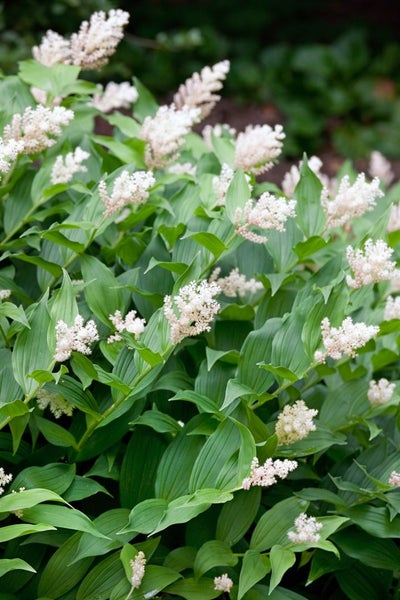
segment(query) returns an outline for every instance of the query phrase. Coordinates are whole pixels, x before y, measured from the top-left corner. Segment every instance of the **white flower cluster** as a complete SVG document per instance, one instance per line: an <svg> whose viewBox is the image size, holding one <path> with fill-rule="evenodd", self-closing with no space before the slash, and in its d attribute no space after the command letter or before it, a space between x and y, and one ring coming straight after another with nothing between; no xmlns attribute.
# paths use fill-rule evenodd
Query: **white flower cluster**
<svg viewBox="0 0 400 600"><path fill-rule="evenodd" d="M111 343L122 340L121 332L126 331L134 335L136 340L144 330L146 322L145 319L139 318L136 316L137 314L135 310L132 310L128 312L125 318L123 318L120 310L116 310L114 314L109 315L110 320L113 324L117 332L109 337L107 340L107 343Z"/></svg>
<svg viewBox="0 0 400 600"><path fill-rule="evenodd" d="M254 293L263 288L262 283L252 278L248 281L245 275L240 273L237 267L231 270L228 276L220 278L219 277L221 270L218 266L211 274L209 278L209 282L216 282L224 295L228 297L237 297L235 296L244 297L247 292Z"/></svg>
<svg viewBox="0 0 400 600"><path fill-rule="evenodd" d="M247 201L243 209L239 207L236 209L234 219L236 226L236 232L243 237L255 243L263 243L267 241L266 237L248 230L251 225L266 230L275 230L281 232L285 231L285 224L288 218L295 216L296 200L291 200L287 201L284 197L277 197L268 192L264 192L255 203L251 199Z"/></svg>
<svg viewBox="0 0 400 600"><path fill-rule="evenodd" d="M304 513L302 513L296 518L295 523L296 531L289 531L287 535L290 541L294 543L300 544L307 543L317 543L320 539L320 534L317 532L320 531L322 527L322 523L318 522L316 518L311 516L308 516Z"/></svg>
<svg viewBox="0 0 400 600"><path fill-rule="evenodd" d="M189 162L185 162L181 163L178 162L168 167L168 172L171 173L178 175L186 174L195 177L196 175L196 166L193 164Z"/></svg>
<svg viewBox="0 0 400 600"><path fill-rule="evenodd" d="M395 470L393 470L390 475L388 480L388 484L393 487L400 487L400 472L398 472Z"/></svg>
<svg viewBox="0 0 400 600"><path fill-rule="evenodd" d="M321 326L322 338L325 348L325 352L319 351L315 352L314 357L317 362L324 362L327 356L336 359L340 359L344 353L353 358L356 354L356 350L364 346L370 340L378 334L379 330L379 326L369 326L362 322L353 324L352 317L347 317L338 328L330 326L329 318L325 317L322 322Z"/></svg>
<svg viewBox="0 0 400 600"><path fill-rule="evenodd" d="M385 307L384 312L384 320L400 319L400 297L393 298L392 296L388 296Z"/></svg>
<svg viewBox="0 0 400 600"><path fill-rule="evenodd" d="M306 438L311 431L315 431L316 427L313 421L313 417L317 416L319 410L313 409L309 409L303 400L297 400L294 405L286 405L281 413L279 414L275 429L278 439L278 444L291 444L299 440Z"/></svg>
<svg viewBox="0 0 400 600"><path fill-rule="evenodd" d="M4 492L4 487L2 486L6 485L12 481L12 474L6 474L3 467L0 467L0 494L1 496Z"/></svg>
<svg viewBox="0 0 400 600"><path fill-rule="evenodd" d="M169 106L165 105L160 107L154 117L147 116L143 122L139 137L143 140L147 142L145 153L145 161L149 168L164 167L178 159L179 154L179 150L184 143L184 136L190 132L192 126L197 120L199 116L199 109L191 109L186 106L179 110L173 104Z"/></svg>
<svg viewBox="0 0 400 600"><path fill-rule="evenodd" d="M234 174L234 170L225 163L221 166L221 171L219 176L213 176L213 189L217 197L217 206L224 206L225 204L226 196L229 186L232 181Z"/></svg>
<svg viewBox="0 0 400 600"><path fill-rule="evenodd" d="M98 70L108 63L108 59L115 51L118 44L123 37L123 27L129 22L129 13L119 9L111 9L108 14L108 19L105 11L99 11L92 14L89 21L82 22L78 33L74 33L69 40L50 30L46 34L42 40L40 46L35 46L32 50L34 59L46 66L51 66L57 63L72 64L88 70L93 69Z"/></svg>
<svg viewBox="0 0 400 600"><path fill-rule="evenodd" d="M228 137L232 137L236 135L236 130L228 124L217 124L215 125L206 125L202 130L201 134L205 143L209 150L213 150L212 138L213 136L217 138L223 137L225 133Z"/></svg>
<svg viewBox="0 0 400 600"><path fill-rule="evenodd" d="M138 98L138 94L137 89L128 82L123 82L119 84L114 82L109 82L103 92L103 87L100 83L97 87L100 91L94 95L90 104L99 110L104 113L108 113L116 109L123 108L128 109Z"/></svg>
<svg viewBox="0 0 400 600"><path fill-rule="evenodd" d="M207 66L202 69L200 73L195 73L182 84L180 86L173 99L175 106L179 109L184 106L200 109L199 118L202 119L209 115L216 103L220 100L220 96L214 93L222 88L222 81L225 79L230 68L230 61L224 60L211 67Z"/></svg>
<svg viewBox="0 0 400 600"><path fill-rule="evenodd" d="M228 593L230 592L233 585L233 581L232 580L228 575L229 574L225 573L218 577L214 577L214 588L215 590L223 592Z"/></svg>
<svg viewBox="0 0 400 600"><path fill-rule="evenodd" d="M302 167L303 161L300 161L299 166L292 165L289 171L285 174L281 184L284 194L288 197L292 197L295 189L300 180L300 171ZM308 166L315 174L326 188L330 189L332 184L328 176L320 172L323 163L318 156L311 156L308 160Z"/></svg>
<svg viewBox="0 0 400 600"><path fill-rule="evenodd" d="M7 289L0 289L0 301L5 300L10 297L12 293L11 290Z"/></svg>
<svg viewBox="0 0 400 600"><path fill-rule="evenodd" d="M251 464L251 471L250 476L244 479L242 483L243 490L249 490L251 486L255 486L268 487L276 483L277 483L277 477L283 479L287 477L290 472L295 470L299 464L294 459L293 461L285 459L284 460L268 458L264 464L260 466L257 457L254 457Z"/></svg>
<svg viewBox="0 0 400 600"><path fill-rule="evenodd" d="M170 336L171 340L174 344L178 343L186 337L199 334L204 331L210 331L210 324L220 308L220 305L213 297L220 293L221 289L216 283L203 280L200 283L193 281L179 290L179 293L172 298L168 295L164 297L164 313L170 325Z"/></svg>
<svg viewBox="0 0 400 600"><path fill-rule="evenodd" d="M19 154L22 154L24 149L24 144L22 140L18 141L13 139L8 140L10 141L4 142L0 137L0 173L6 173L10 170L12 162L16 160Z"/></svg>
<svg viewBox="0 0 400 600"><path fill-rule="evenodd" d="M109 195L106 184L104 180L100 181L98 188L100 197L105 205L104 216L109 216L117 212L122 208L130 204L141 204L145 202L149 196L149 190L155 183L155 179L151 171L138 171L130 175L128 171L124 170L114 181L112 194Z"/></svg>
<svg viewBox="0 0 400 600"><path fill-rule="evenodd" d="M51 173L51 184L67 183L72 179L75 173L82 172L86 172L87 170L86 166L82 165L83 161L90 157L89 153L78 146L73 152L69 152L65 157L61 156L58 156L53 166Z"/></svg>
<svg viewBox="0 0 400 600"><path fill-rule="evenodd" d="M390 162L378 151L373 151L370 156L369 169L369 173L372 177L376 177L383 181L386 186L390 185L394 178L394 174L392 170Z"/></svg>
<svg viewBox="0 0 400 600"><path fill-rule="evenodd" d="M400 204L392 204L387 229L388 232L391 232L396 231L400 229Z"/></svg>
<svg viewBox="0 0 400 600"><path fill-rule="evenodd" d="M71 57L70 42L57 33L51 30L48 30L43 38L42 38L40 46L34 46L32 49L33 58L45 66L50 67L58 63L67 64L71 64Z"/></svg>
<svg viewBox="0 0 400 600"><path fill-rule="evenodd" d="M62 319L58 321L55 328L56 338L56 347L54 360L61 362L67 360L71 355L72 351L76 351L86 355L91 354L90 344L100 339L99 338L96 324L93 320L89 320L84 326L82 316L77 315L74 322L73 326L69 327Z"/></svg>
<svg viewBox="0 0 400 600"><path fill-rule="evenodd" d="M142 582L145 572L146 559L143 551L139 551L134 559L130 560L130 564L132 571L131 580L131 584L133 590L139 588Z"/></svg>
<svg viewBox="0 0 400 600"><path fill-rule="evenodd" d="M374 178L371 183L365 182L365 173L360 173L355 181L351 186L349 177L345 175L340 182L337 192L334 198L330 198L328 188L324 185L321 195L321 202L327 216L327 223L329 227L336 227L344 225L355 217L360 216L373 209L376 204L376 199L384 196L380 186L380 182L378 178Z"/></svg>
<svg viewBox="0 0 400 600"><path fill-rule="evenodd" d="M282 141L285 137L282 125L276 125L273 130L268 124L263 125L247 126L244 132L239 133L236 141L235 150L235 161L234 166L257 175L261 174L269 170L273 165L272 161L280 155L283 145Z"/></svg>
<svg viewBox="0 0 400 600"><path fill-rule="evenodd" d="M382 378L377 382L372 379L369 383L368 395L367 395L371 405L377 405L384 404L389 401L392 397L395 389L395 383L390 383L386 378Z"/></svg>
<svg viewBox="0 0 400 600"><path fill-rule="evenodd" d="M62 132L61 127L69 124L74 117L73 111L59 106L49 108L39 105L34 109L31 107L27 107L23 114L14 114L11 124L7 125L4 129L3 140L3 144L19 149L17 154L34 154L54 145L57 142L55 138L60 136Z"/></svg>
<svg viewBox="0 0 400 600"><path fill-rule="evenodd" d="M353 288L358 288L373 283L386 280L390 280L395 269L395 262L389 260L394 251L383 240L379 240L375 243L369 238L365 243L364 252L360 249L355 249L349 245L346 249L346 255L350 266L354 273L354 279L347 274L346 280L348 285Z"/></svg>
<svg viewBox="0 0 400 600"><path fill-rule="evenodd" d="M44 410L48 407L57 420L59 418L64 414L68 416L72 416L74 407L60 394L53 393L43 388L36 393L38 407L43 410Z"/></svg>

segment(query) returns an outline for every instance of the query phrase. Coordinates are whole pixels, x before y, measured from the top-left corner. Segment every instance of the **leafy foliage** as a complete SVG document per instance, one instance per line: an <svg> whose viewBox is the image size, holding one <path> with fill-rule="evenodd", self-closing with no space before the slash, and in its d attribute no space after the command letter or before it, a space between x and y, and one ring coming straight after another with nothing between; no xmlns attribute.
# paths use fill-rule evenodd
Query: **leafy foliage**
<svg viewBox="0 0 400 600"><path fill-rule="evenodd" d="M237 139L228 132L204 138L192 132L183 134L178 159L153 171L153 179L137 201L137 189L120 190L124 205L104 215L104 194L116 195L122 173L127 187L138 183L133 176L147 169L147 143L140 136L143 119L158 114L155 100L143 84L137 83L139 98L130 115L104 114L89 101L97 89L80 78L77 65L40 66L31 60L21 64L19 76L1 82L12 93L0 115L3 128L28 106L37 107L30 85L45 91L49 110L58 102L74 111L74 118L48 148L11 158L4 149L1 184L0 283L0 483L4 492L0 499L1 582L8 599L115 600L150 597L211 600L224 593L243 600L359 597L397 598L399 553L395 540L400 537L398 392L399 320L385 317L385 302L395 283L379 279L356 290L348 287L345 245L360 246L369 236L386 238L396 262L399 256L397 231L387 232L391 199L399 192L395 185L372 211L353 218L345 227L329 229L321 198L322 182L304 158L295 192L296 216L265 231L247 207L249 198L262 197L268 187L234 165ZM52 181L55 159L80 145L88 154L84 171L75 171L64 184ZM380 327L379 333L332 357L349 340L339 326L347 319ZM290 444L283 443L276 426L285 406L298 407ZM249 217L248 225L267 236L256 243L241 233L237 209ZM222 202L215 185L224 163L233 171ZM371 400L370 380L379 380L390 395L377 403ZM115 128L113 137L98 136L93 125L100 116ZM146 564L138 586L133 581L135 560L145 557ZM323 323L329 322L336 347L330 349ZM229 590L218 586L221 575L230 581ZM298 523L305 519L312 531L301 532ZM181 326L179 337L170 339L174 325ZM310 425L309 409L319 417ZM284 193L271 187L283 202ZM357 174L345 167L353 181Z"/></svg>

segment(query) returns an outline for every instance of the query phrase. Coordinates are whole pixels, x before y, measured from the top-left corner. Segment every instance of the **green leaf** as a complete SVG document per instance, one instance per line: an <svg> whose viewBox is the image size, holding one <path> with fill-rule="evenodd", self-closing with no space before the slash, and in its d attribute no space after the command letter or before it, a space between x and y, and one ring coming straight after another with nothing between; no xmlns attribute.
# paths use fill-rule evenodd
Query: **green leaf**
<svg viewBox="0 0 400 600"><path fill-rule="evenodd" d="M261 492L261 488L254 487L249 490L240 490L235 493L232 501L224 504L218 518L216 532L216 537L231 546L235 545L246 533L254 521L260 506Z"/></svg>
<svg viewBox="0 0 400 600"><path fill-rule="evenodd" d="M50 67L44 65L33 59L19 62L19 75L22 80L28 84L50 93L54 98L58 96L66 97L70 93L72 86L76 81L79 75L81 68L76 66L57 63Z"/></svg>
<svg viewBox="0 0 400 600"><path fill-rule="evenodd" d="M127 306L128 292L122 289L118 281L110 270L94 256L84 255L81 260L82 262L82 274L86 285L84 289L85 298L92 312L106 325L110 325L109 315L114 313L118 308L123 313Z"/></svg>
<svg viewBox="0 0 400 600"><path fill-rule="evenodd" d="M200 489L192 494L181 497L171 501L156 527L151 533L156 534L170 526L180 523L184 523L189 521L209 508L212 504L216 504L228 502L233 498L232 494L216 489Z"/></svg>
<svg viewBox="0 0 400 600"><path fill-rule="evenodd" d="M193 239L208 250L213 254L216 260L227 248L223 242L217 237L213 234L209 232L198 232L196 233L188 233L187 236Z"/></svg>
<svg viewBox="0 0 400 600"><path fill-rule="evenodd" d="M169 399L169 401L173 401L182 400L194 403L198 407L199 412L210 413L214 414L220 411L217 404L213 400L208 397L198 393L191 390L187 390L179 392Z"/></svg>
<svg viewBox="0 0 400 600"><path fill-rule="evenodd" d="M298 381L299 377L289 369L282 367L276 366L269 364L259 363L258 366L263 369L267 371L271 372L281 378L293 382Z"/></svg>
<svg viewBox="0 0 400 600"><path fill-rule="evenodd" d="M154 530L168 508L168 503L165 499L159 498L150 498L152 499L145 500L136 505L132 510L129 516L129 523L122 533L129 531L148 534Z"/></svg>
<svg viewBox="0 0 400 600"><path fill-rule="evenodd" d="M390 539L379 539L355 527L351 527L339 532L334 535L334 541L344 553L368 566L379 569L386 569L395 571L400 563L400 551L395 542Z"/></svg>
<svg viewBox="0 0 400 600"><path fill-rule="evenodd" d="M77 564L71 564L71 560L76 551L81 535L79 532L67 539L50 557L47 561L42 571L41 577L39 581L38 592L41 596L53 598L59 598L74 588L79 581L84 577L93 559L91 558L84 558Z"/></svg>
<svg viewBox="0 0 400 600"><path fill-rule="evenodd" d="M356 524L368 533L377 538L396 538L400 537L400 515L391 520L387 509L368 505L359 506L348 509L345 513Z"/></svg>
<svg viewBox="0 0 400 600"><path fill-rule="evenodd" d="M186 600L212 600L221 595L221 591L215 590L213 579L202 578L198 580L191 578L186 578L169 586L164 590L168 595L172 594L174 598L177 597L183 598Z"/></svg>
<svg viewBox="0 0 400 600"><path fill-rule="evenodd" d="M26 490L20 493L7 495L0 498L0 513L9 512L14 512L18 510L24 510L37 505L43 502L50 501L65 503L65 501L57 494L49 490L43 489L33 489L29 490Z"/></svg>
<svg viewBox="0 0 400 600"><path fill-rule="evenodd" d="M46 304L48 299L44 296L41 302L35 306L29 319L31 328L22 330L18 335L16 339L12 356L12 361L15 378L23 390L25 394L29 395L38 387L37 383L27 376L33 371L39 369L48 369L52 360L52 356L49 349L47 341L47 335L50 319Z"/></svg>
<svg viewBox="0 0 400 600"><path fill-rule="evenodd" d="M0 577L11 571L16 570L22 570L29 571L34 573L37 571L32 567L25 561L21 559L17 558L11 559L0 559Z"/></svg>
<svg viewBox="0 0 400 600"><path fill-rule="evenodd" d="M22 306L17 307L16 305L10 302L2 302L0 305L0 317L5 317L18 322L24 325L25 327L30 328L29 322L23 309Z"/></svg>
<svg viewBox="0 0 400 600"><path fill-rule="evenodd" d="M144 412L143 414L130 424L133 425L143 425L151 427L155 431L159 433L175 433L181 430L181 426L179 424L175 419L170 416L155 409Z"/></svg>
<svg viewBox="0 0 400 600"><path fill-rule="evenodd" d="M152 430L147 428L138 428L133 431L130 440L126 448L121 468L120 485L120 491L121 505L127 508L131 508L143 501L154 496L154 481L159 463L166 447L166 443L162 437Z"/></svg>
<svg viewBox="0 0 400 600"><path fill-rule="evenodd" d="M235 214L238 207L242 209L251 196L248 182L243 171L240 169L236 171L227 191L225 207L226 207L226 213L232 223L235 225ZM221 140L225 144L226 140ZM219 138L218 145L221 141ZM232 145L230 141L228 145Z"/></svg>
<svg viewBox="0 0 400 600"><path fill-rule="evenodd" d="M261 555L258 551L250 549L245 553L240 574L238 596L238 600L242 598L247 591L251 589L254 585L264 578L267 573L271 570L270 562L267 556Z"/></svg>
<svg viewBox="0 0 400 600"><path fill-rule="evenodd" d="M221 489L234 489L237 485L237 469L226 478L226 470L229 466L235 454L239 449L241 444L241 438L239 430L235 423L228 419L220 423L214 433L210 435L200 452L194 464L189 483L189 491L194 492L202 488L212 488L221 485Z"/></svg>
<svg viewBox="0 0 400 600"><path fill-rule="evenodd" d="M148 89L144 86L138 78L134 77L134 85L138 92L139 96L138 100L134 103L134 115L141 123L146 116L153 116L157 113L158 105L155 99Z"/></svg>
<svg viewBox="0 0 400 600"><path fill-rule="evenodd" d="M54 526L40 524L36 525L28 524L17 524L15 525L4 526L0 528L0 541L1 543L23 536L41 532L46 531L55 530Z"/></svg>
<svg viewBox="0 0 400 600"><path fill-rule="evenodd" d="M291 497L277 503L270 509L265 512L258 521L252 535L250 542L250 548L260 551L266 550L275 545L280 545L288 542L287 533L289 529L293 526L295 520L301 512L305 512L308 503L295 497Z"/></svg>
<svg viewBox="0 0 400 600"><path fill-rule="evenodd" d="M77 448L77 443L73 435L68 431L59 425L41 417L35 415L35 422L38 429L43 435L47 441L56 446Z"/></svg>
<svg viewBox="0 0 400 600"><path fill-rule="evenodd" d="M229 546L225 542L218 540L210 540L202 545L196 555L193 569L195 578L198 579L208 571L214 567L221 566L235 566L239 559L233 554Z"/></svg>
<svg viewBox="0 0 400 600"><path fill-rule="evenodd" d="M271 573L270 586L269 588L270 592L275 589L282 579L283 576L286 572L296 561L296 557L294 552L289 549L283 547L278 545L274 545L271 549L270 553Z"/></svg>
<svg viewBox="0 0 400 600"><path fill-rule="evenodd" d="M322 185L319 179L312 170L308 166L307 161L304 157L301 169L301 175L300 180L295 189L294 196L297 201L296 212L296 220L301 230L306 237L317 236L321 234L325 226L326 220L325 213L320 200Z"/></svg>
<svg viewBox="0 0 400 600"><path fill-rule="evenodd" d="M15 478L12 483L11 489L18 490L21 486L27 489L40 488L47 489L59 494L63 494L73 481L75 474L75 465L59 463L49 463L40 467L36 466L29 467L21 471Z"/></svg>
<svg viewBox="0 0 400 600"><path fill-rule="evenodd" d="M76 600L109 600L111 592L114 588L121 580L125 580L125 575L118 551L103 560L94 567L86 576L83 580L76 594Z"/></svg>
<svg viewBox="0 0 400 600"><path fill-rule="evenodd" d="M28 508L24 509L22 518L28 522L49 524L55 527L69 529L86 532L100 538L107 538L99 532L88 517L83 513L73 508L68 508L64 506L59 506L47 504L39 505L32 508Z"/></svg>

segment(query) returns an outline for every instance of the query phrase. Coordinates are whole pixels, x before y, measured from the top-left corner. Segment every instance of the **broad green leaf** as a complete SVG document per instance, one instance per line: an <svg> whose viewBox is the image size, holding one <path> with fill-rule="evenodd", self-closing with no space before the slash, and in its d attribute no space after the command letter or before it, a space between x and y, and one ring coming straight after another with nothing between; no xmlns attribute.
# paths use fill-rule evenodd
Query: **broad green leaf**
<svg viewBox="0 0 400 600"><path fill-rule="evenodd" d="M79 75L81 68L77 66L56 63L52 66L48 67L33 59L19 62L19 76L24 82L42 90L49 92L53 98L59 96L63 97L69 95L73 85L76 81Z"/></svg>
<svg viewBox="0 0 400 600"><path fill-rule="evenodd" d="M50 525L36 524L38 525L24 524L17 524L15 525L10 525L1 527L0 532L0 541L1 543L23 536L41 532L46 531L55 530L55 528Z"/></svg>
<svg viewBox="0 0 400 600"><path fill-rule="evenodd" d="M132 433L130 440L126 448L121 468L120 485L120 491L121 505L127 508L131 508L143 501L154 496L154 481L159 463L166 447L166 443L162 437L151 429L136 428Z"/></svg>
<svg viewBox="0 0 400 600"><path fill-rule="evenodd" d="M17 570L21 570L33 572L36 572L34 568L30 566L27 562L23 560L18 558L8 559L2 558L0 561L0 577L1 577L10 571Z"/></svg>
<svg viewBox="0 0 400 600"><path fill-rule="evenodd" d="M231 420L227 419L220 423L215 431L207 440L200 452L194 464L189 484L189 491L192 492L201 488L208 488L217 487L220 480L227 466L232 460L234 454L239 450L241 442L241 437L237 426ZM234 489L237 485L237 469L230 479L224 481L222 489Z"/></svg>
<svg viewBox="0 0 400 600"><path fill-rule="evenodd" d="M217 237L213 234L209 232L199 232L195 233L190 233L186 235L193 239L203 246L213 254L216 260L227 248L223 242Z"/></svg>
<svg viewBox="0 0 400 600"><path fill-rule="evenodd" d="M296 219L300 228L306 237L317 236L321 234L325 226L326 220L325 213L320 200L322 188L322 185L319 179L312 170L308 167L307 160L303 158L300 180L295 189L294 196L297 201L296 212Z"/></svg>
<svg viewBox="0 0 400 600"><path fill-rule="evenodd" d="M270 587L269 586L270 591L274 590L279 583L286 572L296 561L295 553L289 549L275 544L271 549L269 557L270 559L271 572Z"/></svg>
<svg viewBox="0 0 400 600"><path fill-rule="evenodd" d="M144 598L150 598L158 594L163 590L182 577L179 573L164 566L152 565L148 565L145 570L145 574L143 578L141 586L135 591L131 597L134 600L141 600Z"/></svg>
<svg viewBox="0 0 400 600"><path fill-rule="evenodd" d="M182 400L191 402L195 404L200 412L210 413L214 414L219 412L218 405L212 399L208 397L198 393L191 390L180 391L169 399L169 401L175 401Z"/></svg>
<svg viewBox="0 0 400 600"><path fill-rule="evenodd" d="M150 498L152 499L145 500L135 506L132 510L129 516L129 524L121 531L124 533L129 531L148 534L154 530L168 508L168 503L165 499L159 498Z"/></svg>
<svg viewBox="0 0 400 600"><path fill-rule="evenodd" d="M160 461L155 482L155 492L157 497L164 498L170 500L189 493L189 481L192 468L204 443L201 436L193 436L187 435L196 423L202 419L204 415L199 415L199 417L186 426L169 445Z"/></svg>
<svg viewBox="0 0 400 600"><path fill-rule="evenodd" d="M35 416L35 423L38 429L43 435L47 441L56 446L77 448L77 443L73 435L68 431L59 425L47 419L37 416Z"/></svg>
<svg viewBox="0 0 400 600"><path fill-rule="evenodd" d="M23 519L29 522L49 524L58 528L63 528L86 532L103 539L107 537L98 531L89 518L83 513L77 509L47 504L42 504L34 507L24 509L23 514Z"/></svg>
<svg viewBox="0 0 400 600"><path fill-rule="evenodd" d="M106 488L96 481L87 477L79 476L75 476L75 477L72 483L64 493L64 497L66 501L71 502L84 499L92 496L100 492L104 493L110 496L111 495Z"/></svg>
<svg viewBox="0 0 400 600"><path fill-rule="evenodd" d="M183 547L176 548L170 552L166 557L164 561L164 566L179 572L189 569L193 570L194 563L197 553L194 547L185 546Z"/></svg>
<svg viewBox="0 0 400 600"><path fill-rule="evenodd" d="M368 566L379 569L386 569L395 571L400 563L400 551L392 539L379 539L357 528L352 527L336 533L333 539L334 543L338 545L342 552Z"/></svg>
<svg viewBox="0 0 400 600"><path fill-rule="evenodd" d="M267 556L260 554L257 550L250 549L245 553L240 574L238 596L238 600L239 600L243 597L245 593L261 580L269 573L271 569L270 562Z"/></svg>
<svg viewBox="0 0 400 600"><path fill-rule="evenodd" d="M226 204L225 202L226 213L232 223L235 225L236 223L235 215L238 208L242 209L251 196L248 182L243 171L237 169L229 186L226 197ZM222 140L223 144L228 141ZM220 138L217 143L221 142ZM231 142L227 143L231 146ZM215 142L216 138L214 138Z"/></svg>
<svg viewBox="0 0 400 600"><path fill-rule="evenodd" d="M232 501L224 504L221 511L217 522L216 537L231 546L235 545L249 529L254 520L259 509L261 494L261 488L254 487L249 490L240 490L235 493Z"/></svg>
<svg viewBox="0 0 400 600"><path fill-rule="evenodd" d="M17 306L10 302L2 302L0 305L0 317L5 317L15 321L19 322L25 326L25 327L30 328L29 322L27 318L24 310L22 306Z"/></svg>
<svg viewBox="0 0 400 600"><path fill-rule="evenodd" d="M106 325L110 325L109 315L114 314L117 309L124 313L127 306L128 295L126 290L122 290L121 286L109 268L93 256L85 255L81 258L82 264L82 274L86 285L84 289L85 298L90 308L97 317Z"/></svg>
<svg viewBox="0 0 400 600"><path fill-rule="evenodd" d="M212 600L221 595L221 591L215 590L213 579L203 578L197 580L193 578L185 578L168 586L164 591L168 594L172 594L174 598L178 597L187 600Z"/></svg>
<svg viewBox="0 0 400 600"><path fill-rule="evenodd" d="M170 526L180 523L184 523L189 521L209 508L213 504L225 503L232 500L233 496L228 492L215 489L200 489L190 495L183 496L171 501L156 527L151 533L156 534Z"/></svg>
<svg viewBox="0 0 400 600"><path fill-rule="evenodd" d="M277 503L270 509L265 512L258 521L252 535L250 542L250 548L255 550L262 551L266 550L275 545L280 545L288 542L287 533L300 513L306 510L308 503L295 497L291 497Z"/></svg>
<svg viewBox="0 0 400 600"><path fill-rule="evenodd" d="M179 424L175 419L168 415L160 411L153 409L146 412L130 424L133 425L142 425L147 426L151 428L156 432L161 433L176 433L181 430L181 426Z"/></svg>
<svg viewBox="0 0 400 600"><path fill-rule="evenodd" d="M65 503L64 499L57 494L49 490L43 489L31 489L15 494L10 494L0 498L0 513L9 512L14 512L18 510L24 510L35 506L43 502L52 501Z"/></svg>
<svg viewBox="0 0 400 600"><path fill-rule="evenodd" d="M378 507L366 505L349 508L345 513L355 524L371 535L378 538L396 538L400 537L400 515L391 520L387 509L383 507Z"/></svg>
<svg viewBox="0 0 400 600"><path fill-rule="evenodd" d="M39 581L38 592L41 596L47 596L55 599L62 596L74 588L77 583L82 579L90 566L93 558L83 558L79 563L71 564L72 558L76 552L81 534L77 533L67 539L65 543L52 554L43 569L41 577Z"/></svg>
<svg viewBox="0 0 400 600"><path fill-rule="evenodd" d="M153 116L157 113L158 105L155 99L151 93L141 82L136 76L133 79L136 90L137 89L139 96L138 100L134 103L134 115L141 123L146 116Z"/></svg>
<svg viewBox="0 0 400 600"><path fill-rule="evenodd" d="M228 544L219 540L210 540L201 546L197 553L194 563L193 569L195 578L198 579L208 571L214 567L221 566L235 566L239 560L232 552Z"/></svg>
<svg viewBox="0 0 400 600"><path fill-rule="evenodd" d="M42 466L35 466L29 467L21 471L15 478L12 483L11 489L18 490L21 486L26 489L41 488L50 490L58 494L63 494L67 488L71 485L75 475L75 465L71 464L55 463L49 463Z"/></svg>
<svg viewBox="0 0 400 600"><path fill-rule="evenodd" d="M393 578L393 573L372 568L364 565L355 563L349 569L336 571L335 576L340 587L346 598L353 600L379 600L389 597L389 591Z"/></svg>
<svg viewBox="0 0 400 600"><path fill-rule="evenodd" d="M111 592L114 588L121 580L125 580L125 573L120 559L119 552L116 552L106 558L96 565L86 576L83 580L76 594L76 600L109 600Z"/></svg>
<svg viewBox="0 0 400 600"><path fill-rule="evenodd" d="M25 394L30 394L38 387L36 382L27 376L33 371L37 369L48 369L52 360L52 356L48 346L47 335L50 319L46 304L47 300L45 295L40 303L36 305L32 313L29 318L31 328L22 330L18 335L16 339L12 356L12 361L15 377Z"/></svg>
<svg viewBox="0 0 400 600"><path fill-rule="evenodd" d="M75 553L70 561L70 565L84 558L89 557L100 556L106 554L113 549L120 548L126 542L132 539L132 533L120 534L120 530L125 526L129 516L129 511L126 509L114 509L104 512L94 520L94 524L99 531L105 535L108 539L99 538L87 533L80 534Z"/></svg>

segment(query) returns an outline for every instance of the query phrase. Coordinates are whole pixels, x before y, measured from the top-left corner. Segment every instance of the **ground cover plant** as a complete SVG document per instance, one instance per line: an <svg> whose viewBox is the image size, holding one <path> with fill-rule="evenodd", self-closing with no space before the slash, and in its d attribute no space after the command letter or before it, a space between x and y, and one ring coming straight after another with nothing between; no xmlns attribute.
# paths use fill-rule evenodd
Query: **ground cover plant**
<svg viewBox="0 0 400 600"><path fill-rule="evenodd" d="M33 59L21 62L18 74L1 81L0 388L0 545L0 600L120 600L150 598L277 600L399 598L400 478L398 388L400 314L398 254L399 229L398 184L393 184L390 166L381 154L373 153L368 175L345 164L333 182L324 175L320 159L304 155L279 186L261 180L279 157L286 139L282 126L256 125L238 133L221 124L197 134L192 131L214 107L230 66L226 60L204 68L179 86L170 105L159 106L139 80L99 88L85 79L83 71L103 68L121 39L130 15L120 10L96 13L67 39L52 31L33 50ZM115 129L112 137L96 134L97 120L104 119Z"/></svg>

